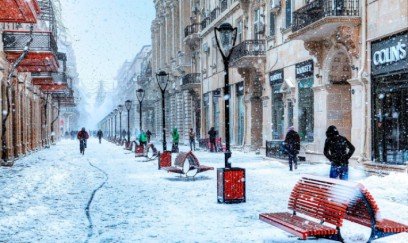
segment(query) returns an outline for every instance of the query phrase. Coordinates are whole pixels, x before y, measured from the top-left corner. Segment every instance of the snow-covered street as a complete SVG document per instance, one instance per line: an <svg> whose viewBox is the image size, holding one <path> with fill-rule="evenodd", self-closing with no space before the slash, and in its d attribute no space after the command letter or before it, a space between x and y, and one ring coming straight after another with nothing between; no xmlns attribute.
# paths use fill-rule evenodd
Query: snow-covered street
<svg viewBox="0 0 408 243"><path fill-rule="evenodd" d="M286 164L271 160L265 160L262 155L232 151L232 166L246 168L246 192L247 202L239 204L217 204L217 186L215 171L203 172L196 176L196 180L185 180L177 175L157 169L157 160L147 161L143 158L135 158L134 154L104 140L100 145L96 139L90 139L84 156L80 155L78 141L72 140L63 140L50 148L42 150L16 161L12 168L2 167L0 171L0 242L297 242L297 238L258 219L260 213L284 211L288 212L287 203L291 190L302 174L328 176L329 164L300 164L297 171L289 172ZM383 177L366 175L363 171L350 167L350 181L360 181L373 195L379 206L383 217L408 225L408 176L404 174L394 174ZM341 232L346 242L366 242L370 233L370 229L346 222ZM219 168L224 166L224 154L195 151L196 155L202 164ZM376 242L408 242L408 232L376 240ZM188 151L188 146L180 146L180 151ZM330 242L322 239L317 242ZM163 148L158 143L158 149Z"/></svg>

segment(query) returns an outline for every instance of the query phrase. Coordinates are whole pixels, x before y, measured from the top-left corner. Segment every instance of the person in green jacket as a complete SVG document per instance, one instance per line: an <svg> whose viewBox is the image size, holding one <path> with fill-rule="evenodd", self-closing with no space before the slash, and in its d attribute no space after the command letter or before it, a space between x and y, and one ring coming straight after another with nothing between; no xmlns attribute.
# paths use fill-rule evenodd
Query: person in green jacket
<svg viewBox="0 0 408 243"><path fill-rule="evenodd" d="M146 146L147 144L147 138L146 134L142 129L138 136L138 140L140 144L141 145Z"/></svg>
<svg viewBox="0 0 408 243"><path fill-rule="evenodd" d="M173 146L172 150L175 152L178 152L179 151L178 147L179 141L179 134L177 130L177 128L173 128L172 136L173 142Z"/></svg>

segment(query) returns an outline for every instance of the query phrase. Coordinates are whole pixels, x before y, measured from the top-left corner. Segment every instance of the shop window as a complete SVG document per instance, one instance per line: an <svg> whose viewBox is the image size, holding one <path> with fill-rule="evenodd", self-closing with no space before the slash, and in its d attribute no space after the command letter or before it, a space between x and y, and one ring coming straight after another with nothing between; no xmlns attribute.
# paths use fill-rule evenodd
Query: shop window
<svg viewBox="0 0 408 243"><path fill-rule="evenodd" d="M288 108L287 112L288 116L288 127L293 126L293 121L294 115L293 104L291 100L288 100L287 103Z"/></svg>
<svg viewBox="0 0 408 243"><path fill-rule="evenodd" d="M272 138L277 140L285 138L284 137L284 108L283 97L282 93L279 92L281 85L281 84L277 85L272 86Z"/></svg>
<svg viewBox="0 0 408 243"><path fill-rule="evenodd" d="M299 126L298 130L303 142L313 142L314 138L314 108L313 110L314 103L313 92L312 88L313 84L313 78L307 78L298 81L299 95L298 104L298 110Z"/></svg>
<svg viewBox="0 0 408 243"><path fill-rule="evenodd" d="M407 138L408 130L408 103L408 85L399 85L396 83L379 82L377 78L376 83L380 83L376 89L374 96L374 108L375 112L374 116L374 154L376 161L392 164L405 164L408 160L408 142Z"/></svg>

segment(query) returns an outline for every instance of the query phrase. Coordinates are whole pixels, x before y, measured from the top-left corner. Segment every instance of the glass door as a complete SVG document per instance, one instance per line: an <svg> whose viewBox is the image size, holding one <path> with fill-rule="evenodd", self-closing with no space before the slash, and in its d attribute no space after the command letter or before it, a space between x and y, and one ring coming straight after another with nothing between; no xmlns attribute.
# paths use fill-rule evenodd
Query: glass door
<svg viewBox="0 0 408 243"><path fill-rule="evenodd" d="M374 100L375 110L373 128L374 126L374 155L376 161L394 164L404 164L408 159L408 85L404 84L407 87L390 85L380 87L375 94Z"/></svg>

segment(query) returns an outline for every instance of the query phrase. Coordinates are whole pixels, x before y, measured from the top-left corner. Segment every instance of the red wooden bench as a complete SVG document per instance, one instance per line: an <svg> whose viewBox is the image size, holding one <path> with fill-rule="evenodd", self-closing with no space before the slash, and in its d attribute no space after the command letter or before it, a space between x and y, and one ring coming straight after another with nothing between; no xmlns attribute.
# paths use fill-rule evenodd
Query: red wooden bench
<svg viewBox="0 0 408 243"><path fill-rule="evenodd" d="M196 156L190 151L188 152L181 152L176 156L175 161L173 166L161 167L161 169L165 170L168 172L176 173L181 175L185 175L187 177L193 177L193 178L199 173L210 170L214 170L214 167L205 166L200 164ZM188 161L188 163L184 162Z"/></svg>
<svg viewBox="0 0 408 243"><path fill-rule="evenodd" d="M379 209L373 198L362 184L308 175L301 178L294 188L289 199L288 207L293 213L284 212L274 213L263 213L259 215L260 220L273 225L305 240L309 237L322 238L327 238L332 240L343 241L340 231L344 219L351 221L358 224L370 227L372 231L368 242L383 237L403 232L408 232L408 226L391 220L378 218L379 213ZM297 212L309 216L309 218L298 216ZM309 219L310 218L319 220L319 222L315 222Z"/></svg>

